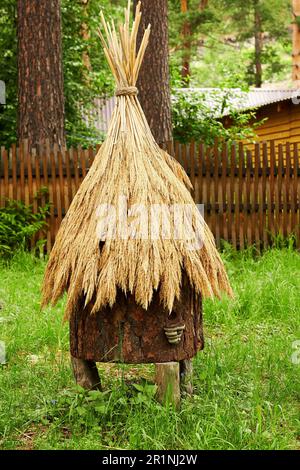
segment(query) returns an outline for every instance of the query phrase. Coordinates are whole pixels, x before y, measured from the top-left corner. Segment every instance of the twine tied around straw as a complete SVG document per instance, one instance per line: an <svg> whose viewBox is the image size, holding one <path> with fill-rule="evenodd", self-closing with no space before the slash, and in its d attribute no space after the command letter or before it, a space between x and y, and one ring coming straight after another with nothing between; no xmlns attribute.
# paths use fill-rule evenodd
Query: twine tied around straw
<svg viewBox="0 0 300 470"><path fill-rule="evenodd" d="M118 96L135 96L138 94L138 90L137 87L133 86L130 86L126 87L121 87L116 89L115 95Z"/></svg>

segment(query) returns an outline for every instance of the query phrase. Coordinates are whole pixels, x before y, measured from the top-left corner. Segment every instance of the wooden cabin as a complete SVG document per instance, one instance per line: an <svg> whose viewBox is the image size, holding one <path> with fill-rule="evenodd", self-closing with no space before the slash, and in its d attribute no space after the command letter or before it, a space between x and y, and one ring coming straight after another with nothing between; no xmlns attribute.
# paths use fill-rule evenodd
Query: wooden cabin
<svg viewBox="0 0 300 470"><path fill-rule="evenodd" d="M241 111L253 109L256 110L256 121L264 120L264 123L256 129L257 141L261 142L265 141L276 140L276 144L290 142L300 142L300 99L297 94L297 90L283 90L261 89L253 89L248 92L244 92L245 99L240 107ZM223 118L225 124L230 125L230 119L226 114Z"/></svg>

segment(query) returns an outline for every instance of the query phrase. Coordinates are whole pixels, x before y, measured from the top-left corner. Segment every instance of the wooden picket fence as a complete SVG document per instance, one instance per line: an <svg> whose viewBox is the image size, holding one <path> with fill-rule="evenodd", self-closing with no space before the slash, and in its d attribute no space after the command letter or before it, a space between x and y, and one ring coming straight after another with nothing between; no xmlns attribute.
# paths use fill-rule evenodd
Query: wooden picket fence
<svg viewBox="0 0 300 470"><path fill-rule="evenodd" d="M196 203L204 204L205 218L215 237L217 245L221 245L223 240L232 244L238 250L254 244L258 249L268 248L279 236L283 239L294 236L295 244L300 249L300 178L299 143L276 144L275 140L246 147L243 143L228 145L215 142L215 146L207 147L203 144L168 144L167 149L183 166L190 177L193 187L192 194ZM0 207L5 205L6 198L21 200L28 204L32 204L34 211L49 198L51 205L51 212L49 216L46 249L49 254L61 222L67 211L74 196L91 165L98 149L71 148L61 151L55 146L51 148L47 142L28 153L26 141L17 148L14 144L9 150L1 146L0 159ZM42 188L47 188L48 194L42 193L38 200L34 197Z"/></svg>

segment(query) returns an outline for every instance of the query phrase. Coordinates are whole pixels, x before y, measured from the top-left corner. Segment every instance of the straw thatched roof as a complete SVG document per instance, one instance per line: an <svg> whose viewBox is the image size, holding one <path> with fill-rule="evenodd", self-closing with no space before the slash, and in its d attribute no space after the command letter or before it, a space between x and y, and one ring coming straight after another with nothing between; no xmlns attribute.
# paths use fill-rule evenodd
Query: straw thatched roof
<svg viewBox="0 0 300 470"><path fill-rule="evenodd" d="M145 32L140 48L136 52L136 41L141 15L138 5L134 22L130 31L130 2L125 14L125 23L119 27L118 34L113 23L109 24L102 18L106 39L100 34L106 56L117 84L117 102L111 121L108 134L79 190L74 198L67 214L62 223L46 269L43 288L43 304L56 303L65 290L69 293L65 313L66 319L71 315L79 300L84 297L86 304L92 301L94 305L93 312L99 311L105 304L112 306L115 302L118 289L133 295L137 303L147 309L152 298L154 291L158 290L162 305L171 311L175 299L180 297L182 275L186 272L192 289L204 296L219 296L222 290L231 295L231 290L223 264L216 249L212 234L202 218L190 194L190 181L179 163L156 144L137 98L136 82L150 34L150 25ZM152 215L162 208L165 218ZM166 213L172 214L166 222Z"/></svg>

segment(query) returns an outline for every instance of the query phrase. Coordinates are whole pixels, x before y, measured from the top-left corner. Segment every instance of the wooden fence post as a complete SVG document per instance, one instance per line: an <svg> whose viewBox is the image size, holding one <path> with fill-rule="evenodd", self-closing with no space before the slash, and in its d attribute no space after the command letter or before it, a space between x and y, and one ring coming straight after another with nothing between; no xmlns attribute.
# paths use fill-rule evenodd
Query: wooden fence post
<svg viewBox="0 0 300 470"><path fill-rule="evenodd" d="M84 388L88 390L101 390L101 383L96 363L95 362L82 359L74 358L76 357L71 356L71 363L73 371L74 376L77 384Z"/></svg>
<svg viewBox="0 0 300 470"><path fill-rule="evenodd" d="M180 404L180 377L179 362L168 362L166 363L157 363L156 368L155 381L158 387L157 392L157 397L160 403L165 404L173 404L175 408L179 408Z"/></svg>

